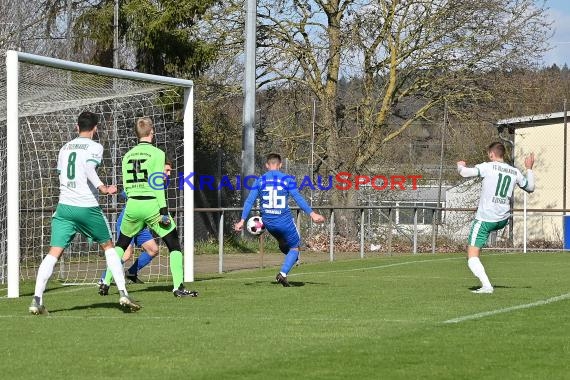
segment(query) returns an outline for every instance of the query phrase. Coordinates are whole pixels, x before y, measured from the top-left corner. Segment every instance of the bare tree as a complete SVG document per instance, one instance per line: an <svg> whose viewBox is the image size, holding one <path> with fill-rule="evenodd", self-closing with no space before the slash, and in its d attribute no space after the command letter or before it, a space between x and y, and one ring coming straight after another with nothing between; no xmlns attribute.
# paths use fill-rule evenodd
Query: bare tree
<svg viewBox="0 0 570 380"><path fill-rule="evenodd" d="M0 51L11 49L19 50L36 53L45 53L50 50L50 45L49 41L53 38L45 34L48 15L44 12L45 1L41 0L33 0L25 2L14 0L0 0Z"/></svg>
<svg viewBox="0 0 570 380"><path fill-rule="evenodd" d="M339 171L358 172L369 170L378 160L377 155L383 145L399 137L407 130L440 109L446 100L451 106L467 101L494 97L480 82L480 77L493 70L507 70L514 67L528 67L535 63L545 49L551 31L544 5L531 0L286 0L259 0L258 8L258 85L305 86L315 95L321 106L317 131L317 142L325 151L320 157L321 169L333 174ZM356 197L354 192L333 193L333 204L355 205ZM341 83L350 79L359 84L349 102L340 93ZM228 34L232 31L225 29L218 34ZM352 228L345 229L345 234L352 234Z"/></svg>

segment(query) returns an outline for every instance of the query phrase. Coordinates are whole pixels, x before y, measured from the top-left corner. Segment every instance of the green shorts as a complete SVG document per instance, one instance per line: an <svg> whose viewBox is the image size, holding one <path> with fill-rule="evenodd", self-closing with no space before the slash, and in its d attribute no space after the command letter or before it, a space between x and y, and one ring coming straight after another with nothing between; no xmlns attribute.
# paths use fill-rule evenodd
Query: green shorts
<svg viewBox="0 0 570 380"><path fill-rule="evenodd" d="M498 222L486 222L475 219L472 224L472 225L468 239L469 246L474 246L480 248L484 247L488 239L490 232L502 229L508 224L508 219L503 220Z"/></svg>
<svg viewBox="0 0 570 380"><path fill-rule="evenodd" d="M105 243L111 240L111 234L107 220L99 206L93 207L81 207L62 204L58 204L55 212L52 217L51 226L51 234L50 245L53 247L67 248L75 236L78 232L86 237L100 244Z"/></svg>
<svg viewBox="0 0 570 380"><path fill-rule="evenodd" d="M147 226L155 232L161 238L165 236L176 228L174 220L170 216L170 224L166 227L162 226L159 222L161 218L160 212L160 208L157 201L153 199L147 200L140 200L129 198L127 202L124 215L121 223L120 230L121 233L129 237L133 237Z"/></svg>

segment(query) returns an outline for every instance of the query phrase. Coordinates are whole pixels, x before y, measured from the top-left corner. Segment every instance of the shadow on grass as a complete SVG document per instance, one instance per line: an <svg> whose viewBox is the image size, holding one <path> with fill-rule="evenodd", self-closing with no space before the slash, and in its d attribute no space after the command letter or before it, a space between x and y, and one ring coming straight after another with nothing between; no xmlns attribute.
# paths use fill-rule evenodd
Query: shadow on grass
<svg viewBox="0 0 570 380"><path fill-rule="evenodd" d="M515 286L497 285L493 285L493 288L496 289L528 289L533 288L530 286ZM480 286L474 286L467 288L472 291L478 289L482 286L478 285Z"/></svg>
<svg viewBox="0 0 570 380"><path fill-rule="evenodd" d="M150 286L138 289L134 289L134 287L131 291L129 288L129 293L142 292L150 291L153 292L164 292L171 293L174 286L170 285L152 285L154 286Z"/></svg>
<svg viewBox="0 0 570 380"><path fill-rule="evenodd" d="M130 309L120 306L118 302L105 302L101 303L97 303L88 305L80 305L65 309L49 309L48 307L49 314L54 314L59 312L78 311L84 310L101 309L117 309L121 311L126 314L134 313Z"/></svg>
<svg viewBox="0 0 570 380"><path fill-rule="evenodd" d="M290 287L302 287L306 285L325 285L324 283L314 282L289 281ZM267 281L257 281L253 282L247 282L243 284L246 286L263 286L267 285L269 283ZM275 281L271 281L269 284L271 284L271 286L275 286L280 288L283 287L283 286Z"/></svg>
<svg viewBox="0 0 570 380"><path fill-rule="evenodd" d="M68 288L68 286L60 285L62 286L50 286L50 287L45 289L44 294L59 290L66 288ZM30 291L32 292L20 293L21 298L22 297L33 297L34 295L34 291Z"/></svg>

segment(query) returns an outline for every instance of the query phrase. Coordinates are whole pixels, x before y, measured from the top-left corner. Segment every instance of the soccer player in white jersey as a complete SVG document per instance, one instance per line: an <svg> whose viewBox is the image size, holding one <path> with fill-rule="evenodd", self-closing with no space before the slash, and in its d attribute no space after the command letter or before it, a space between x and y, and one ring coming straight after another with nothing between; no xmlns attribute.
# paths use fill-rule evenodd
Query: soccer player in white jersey
<svg viewBox="0 0 570 380"><path fill-rule="evenodd" d="M107 266L111 271L120 293L119 304L128 308L132 311L137 311L141 307L129 298L126 288L122 264L113 244L108 224L98 202L98 193L108 195L116 193L117 189L115 185L106 186L99 178L95 169L101 164L103 153L103 146L92 140L97 131L98 116L92 112L86 111L79 115L77 125L79 136L64 145L59 151L57 167L59 178L60 197L56 210L52 217L50 247L49 252L44 258L38 270L34 294L29 310L32 315L49 314L43 303L43 296L47 283L53 272L54 266L59 258L78 232L100 244L105 254Z"/></svg>
<svg viewBox="0 0 570 380"><path fill-rule="evenodd" d="M463 177L473 177L478 176L483 178L480 199L476 215L472 225L468 240L468 266L472 272L481 281L481 288L472 292L476 293L488 294L493 293L494 289L479 258L481 249L487 242L490 232L504 228L507 224L510 216L510 201L516 184L526 192L532 193L535 187L533 171L534 157L532 153L525 158L524 162L527 173L526 177L517 169L504 162L505 146L499 142L494 142L488 146L488 155L490 162L481 163L472 168L466 167L465 161L456 162L459 174Z"/></svg>

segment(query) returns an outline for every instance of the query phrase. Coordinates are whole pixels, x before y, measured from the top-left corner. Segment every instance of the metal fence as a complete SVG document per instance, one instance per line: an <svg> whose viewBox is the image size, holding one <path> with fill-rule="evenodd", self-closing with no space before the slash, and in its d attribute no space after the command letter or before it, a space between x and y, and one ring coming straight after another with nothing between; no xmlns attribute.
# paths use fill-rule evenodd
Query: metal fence
<svg viewBox="0 0 570 380"><path fill-rule="evenodd" d="M301 248L304 256L308 256L314 261L331 261L348 258L362 258L372 256L387 256L401 254L412 254L463 253L466 249L468 236L476 209L468 208L406 207L376 206L342 207L325 206L315 208L326 217L325 223L318 225L311 222L309 218L296 208L292 210L303 241ZM521 252L534 251L563 251L564 233L564 209L514 209L510 223L502 230L492 233L488 240L486 248L492 250ZM263 255L270 253L265 245L266 240L260 238L258 263L250 261L242 266L235 262L229 265L225 262L224 242L232 232L232 226L240 217L242 208L203 208L194 210L198 213L209 213L218 223L218 272L221 273L229 270L263 266ZM337 213L349 210L358 213L356 235L349 237L338 235L335 229L335 221ZM197 249L198 264L201 252ZM277 254L275 259L280 260L282 255Z"/></svg>

